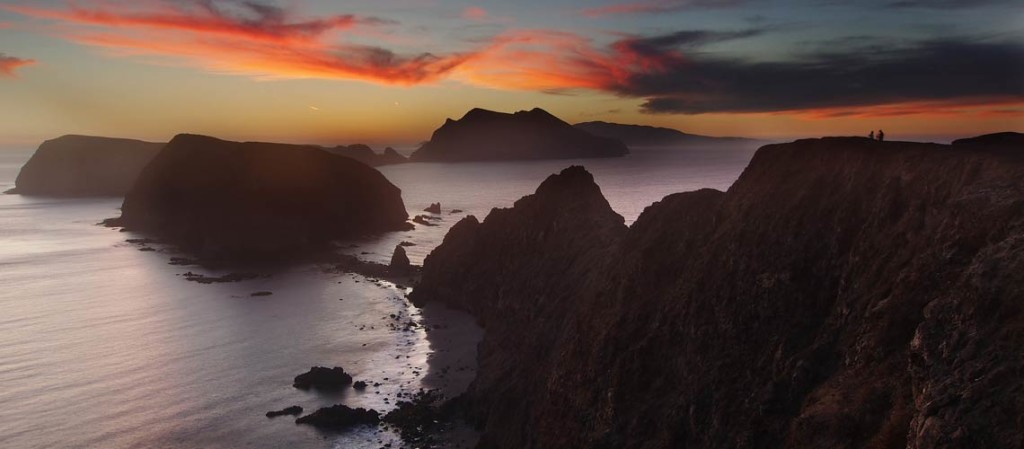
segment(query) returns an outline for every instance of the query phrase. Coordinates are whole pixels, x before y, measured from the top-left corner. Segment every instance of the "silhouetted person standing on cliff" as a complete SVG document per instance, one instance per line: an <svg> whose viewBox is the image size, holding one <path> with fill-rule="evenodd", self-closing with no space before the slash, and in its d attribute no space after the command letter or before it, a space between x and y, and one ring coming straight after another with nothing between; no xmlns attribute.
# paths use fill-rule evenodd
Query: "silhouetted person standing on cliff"
<svg viewBox="0 0 1024 449"><path fill-rule="evenodd" d="M878 133L878 141L880 142L884 141L884 132L881 130L879 130Z"/></svg>
<svg viewBox="0 0 1024 449"><path fill-rule="evenodd" d="M874 140L875 138L874 131L872 130L869 134L869 139Z"/></svg>

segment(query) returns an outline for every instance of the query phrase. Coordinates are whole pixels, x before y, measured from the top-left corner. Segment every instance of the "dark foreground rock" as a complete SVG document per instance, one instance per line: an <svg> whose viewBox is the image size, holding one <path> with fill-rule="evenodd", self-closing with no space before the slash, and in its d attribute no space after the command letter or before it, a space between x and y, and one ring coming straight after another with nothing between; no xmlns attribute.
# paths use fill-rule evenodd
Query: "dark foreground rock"
<svg viewBox="0 0 1024 449"><path fill-rule="evenodd" d="M352 384L353 378L340 367L336 367L330 368L317 366L312 368L307 372L299 375L294 378L293 387L304 390L314 388L324 390L335 390L340 389Z"/></svg>
<svg viewBox="0 0 1024 449"><path fill-rule="evenodd" d="M69 135L44 142L19 172L14 188L7 192L28 195L63 196L123 196L129 191L143 169L165 144L113 138Z"/></svg>
<svg viewBox="0 0 1024 449"><path fill-rule="evenodd" d="M844 138L815 139L762 147L729 192L706 190L671 195L647 208L629 229L609 207L590 177L582 168L570 168L544 182L535 194L519 200L512 209L494 209L483 223L470 216L459 222L426 260L421 281L409 298L415 302L442 301L475 314L487 330L480 348L478 375L463 400L484 431L481 448L937 448L1020 447L1024 442L1024 176L1024 147L1006 145L1006 136L950 146Z"/></svg>
<svg viewBox="0 0 1024 449"><path fill-rule="evenodd" d="M411 156L411 161L439 161L444 162L589 158L625 156L629 152L626 146L618 140L595 136L572 126L540 108L508 114L481 109L473 109L457 121L448 119L443 126L435 131L430 141L426 143Z"/></svg>
<svg viewBox="0 0 1024 449"><path fill-rule="evenodd" d="M322 408L308 415L301 417L296 420L296 424L302 424L311 425L320 429L338 431L345 430L362 425L366 425L375 426L380 423L380 416L378 412L374 410L369 410L362 408L351 408L341 404L333 406Z"/></svg>
<svg viewBox="0 0 1024 449"><path fill-rule="evenodd" d="M437 433L453 419L454 409L443 397L438 391L420 391L414 394L409 400L397 401L395 409L385 415L381 420L397 429L404 442L415 447L434 447L438 442Z"/></svg>
<svg viewBox="0 0 1024 449"><path fill-rule="evenodd" d="M280 256L322 249L329 240L410 228L400 190L372 168L351 159L331 154L314 147L260 143L239 143L192 135L179 135L166 145L146 168L124 200L121 217L107 223L153 235L210 258L274 259Z"/></svg>
<svg viewBox="0 0 1024 449"><path fill-rule="evenodd" d="M287 415L292 415L296 416L301 414L303 412L303 408L299 406L291 406L280 410L274 411L270 411L266 413L266 417L270 418Z"/></svg>

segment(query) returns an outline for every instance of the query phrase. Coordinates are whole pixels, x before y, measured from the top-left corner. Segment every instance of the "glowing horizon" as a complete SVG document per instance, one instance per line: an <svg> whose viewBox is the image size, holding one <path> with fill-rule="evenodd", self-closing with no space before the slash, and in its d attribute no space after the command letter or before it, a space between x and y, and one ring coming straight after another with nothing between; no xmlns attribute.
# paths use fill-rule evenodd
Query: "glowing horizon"
<svg viewBox="0 0 1024 449"><path fill-rule="evenodd" d="M164 141L183 131L230 139L341 144L411 145L426 139L447 118L457 118L473 107L509 112L540 107L571 123L594 120L668 127L697 134L779 139L825 135L862 135L882 127L893 138L948 138L1024 129L1024 19L1010 1L991 0L977 4L953 0L934 2L872 0L860 5L823 4L809 0L717 0L578 3L558 0L517 7L499 2L444 2L424 0L387 0L367 5L320 1L248 2L234 0L50 1L0 1L0 98L0 145L27 145L64 134L90 134Z"/></svg>

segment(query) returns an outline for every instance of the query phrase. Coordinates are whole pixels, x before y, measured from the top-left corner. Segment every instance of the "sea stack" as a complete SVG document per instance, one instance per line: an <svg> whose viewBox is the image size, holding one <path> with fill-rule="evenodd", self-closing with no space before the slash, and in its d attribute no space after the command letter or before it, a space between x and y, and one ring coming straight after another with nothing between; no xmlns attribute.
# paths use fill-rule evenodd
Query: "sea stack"
<svg viewBox="0 0 1024 449"><path fill-rule="evenodd" d="M459 120L448 119L445 124L434 132L432 138L411 156L411 160L425 162L431 161L446 162L593 158L625 156L629 151L623 143L615 139L595 136L574 127L541 109L537 108L529 111L521 111L511 114L479 109L472 109Z"/></svg>
<svg viewBox="0 0 1024 449"><path fill-rule="evenodd" d="M480 446L499 449L612 447L632 449L705 448L933 448L1020 447L1024 433L1024 235L1024 148L1019 135L1004 134L961 141L954 145L872 141L866 138L824 138L762 147L737 182L726 193L709 189L671 195L648 207L629 229L617 218L586 171L574 167L552 177L509 209L494 209L482 223L471 217L459 221L425 261L420 282L409 298L416 303L441 301L476 315L487 332L480 346L478 375L462 401L484 430Z"/></svg>
<svg viewBox="0 0 1024 449"><path fill-rule="evenodd" d="M270 257L316 249L331 240L410 228L400 190L374 169L352 159L332 154L315 147L264 143L236 143L203 136L177 135L148 165L124 200L121 218L111 220L111 224L158 237L209 257Z"/></svg>
<svg viewBox="0 0 1024 449"><path fill-rule="evenodd" d="M142 170L165 144L126 139L72 135L68 135L43 142L16 177L15 188L7 192L28 195L59 196L65 197L82 196L124 196L134 183Z"/></svg>
<svg viewBox="0 0 1024 449"><path fill-rule="evenodd" d="M392 274L407 274L411 269L411 263L407 256L404 246L400 244L395 247L389 266L389 269Z"/></svg>

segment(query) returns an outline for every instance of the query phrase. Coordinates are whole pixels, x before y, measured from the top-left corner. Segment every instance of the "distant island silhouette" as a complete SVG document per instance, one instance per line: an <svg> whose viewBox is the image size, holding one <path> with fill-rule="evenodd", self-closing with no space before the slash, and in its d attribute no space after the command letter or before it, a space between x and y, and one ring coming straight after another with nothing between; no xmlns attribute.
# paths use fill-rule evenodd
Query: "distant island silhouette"
<svg viewBox="0 0 1024 449"><path fill-rule="evenodd" d="M323 150L336 154L354 159L368 165L376 167L377 166L391 165L404 163L410 161L406 157L401 155L394 149L390 147L385 148L384 153L376 153L370 146L363 144L355 144L346 146L342 145L334 147L325 147Z"/></svg>
<svg viewBox="0 0 1024 449"><path fill-rule="evenodd" d="M143 167L160 151L164 144L129 139L73 135L66 135L61 137L43 142L20 171L15 182L15 187L7 192L26 195L61 196L122 196L131 188Z"/></svg>
<svg viewBox="0 0 1024 449"><path fill-rule="evenodd" d="M590 121L576 124L575 127L597 136L618 139L631 148L643 147L687 145L718 145L722 144L737 145L754 145L765 142L753 139L738 137L715 137L685 133L676 129L641 125L622 124L600 121Z"/></svg>
<svg viewBox="0 0 1024 449"><path fill-rule="evenodd" d="M503 113L477 108L469 111L459 120L448 120L434 132L430 140L423 145L411 156L411 160L417 162L447 162L558 159L616 157L627 155L629 151L625 144L616 139L596 136L574 127L540 108L512 113Z"/></svg>
<svg viewBox="0 0 1024 449"><path fill-rule="evenodd" d="M248 142L232 142L204 136L182 134L172 139L143 171L135 185L125 197L120 218L109 220L108 224L151 235L206 257L219 258L264 258L316 249L330 240L412 228L399 190L378 171L360 162L309 146Z"/></svg>

